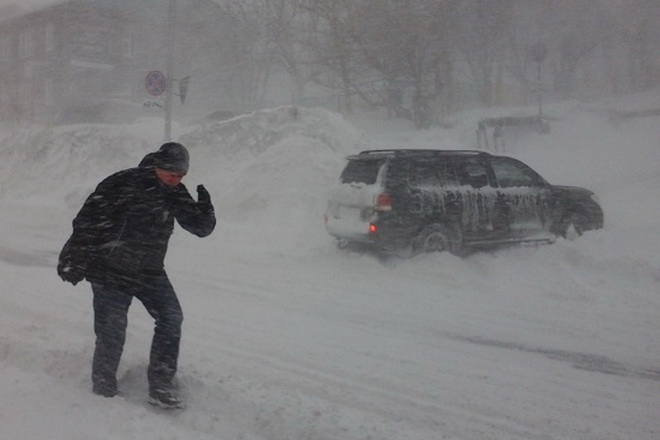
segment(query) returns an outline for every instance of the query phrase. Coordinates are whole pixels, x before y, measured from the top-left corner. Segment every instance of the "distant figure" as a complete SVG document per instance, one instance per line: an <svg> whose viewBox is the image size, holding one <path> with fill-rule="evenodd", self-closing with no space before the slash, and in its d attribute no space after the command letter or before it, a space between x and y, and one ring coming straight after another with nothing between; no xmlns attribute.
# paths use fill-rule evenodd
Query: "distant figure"
<svg viewBox="0 0 660 440"><path fill-rule="evenodd" d="M176 392L173 381L177 368L183 316L179 301L164 269L164 260L175 220L186 230L200 237L208 236L214 229L216 221L210 195L203 185L197 186L198 200L194 200L181 182L189 167L189 153L183 145L172 141L162 145L158 151L148 154L137 167L118 172L103 180L85 202L73 222L73 233L62 249L59 259L58 274L65 281L75 285L86 278L91 284L93 293L94 323L96 342L92 368L93 393L112 398L117 394L117 371L125 340L128 309L134 297L140 300L155 321L155 326L148 369L149 403L165 408L182 408L183 404Z"/></svg>

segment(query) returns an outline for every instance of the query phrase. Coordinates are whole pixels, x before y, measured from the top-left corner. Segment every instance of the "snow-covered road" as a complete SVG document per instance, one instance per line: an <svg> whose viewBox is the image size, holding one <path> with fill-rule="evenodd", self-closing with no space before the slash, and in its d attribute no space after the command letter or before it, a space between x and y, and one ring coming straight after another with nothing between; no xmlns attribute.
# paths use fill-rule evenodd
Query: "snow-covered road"
<svg viewBox="0 0 660 440"><path fill-rule="evenodd" d="M183 306L185 318L179 378L188 408L181 413L165 413L145 406L147 359L153 323L137 301L130 310L127 342L120 369L121 395L110 400L90 394L89 373L93 341L90 288L86 282L75 287L60 282L54 269L57 253L67 236L78 202L62 203L63 196L88 189L94 173L69 190L52 188L49 175L19 185L20 200L5 186L1 206L0 275L4 283L0 303L0 437L4 440L232 439L277 440L434 440L438 439L495 440L656 440L660 435L660 258L656 255L660 238L656 190L660 182L660 153L648 143L660 138L660 131L651 120L615 128L595 116L574 109L540 144L511 150L554 183L579 184L597 191L606 213L606 228L573 241L559 240L550 246L513 248L459 258L445 253L383 263L371 256L339 251L323 230L321 218L327 176L337 175L345 147L302 153L302 145L317 145L325 136L287 135L265 150L280 157L291 147L292 160L263 160L263 153L222 163L220 153L197 149L199 175L192 169L187 184L205 183L212 193L221 219L212 237L200 240L176 230L166 264ZM427 133L406 132L370 138L430 147L435 140ZM317 173L311 173L299 163L314 159ZM628 152L620 155L618 141L627 139ZM313 127L318 128L321 113L312 113ZM461 137L446 140L454 147ZM216 159L220 174L210 165ZM577 146L567 146L569 136Z"/></svg>

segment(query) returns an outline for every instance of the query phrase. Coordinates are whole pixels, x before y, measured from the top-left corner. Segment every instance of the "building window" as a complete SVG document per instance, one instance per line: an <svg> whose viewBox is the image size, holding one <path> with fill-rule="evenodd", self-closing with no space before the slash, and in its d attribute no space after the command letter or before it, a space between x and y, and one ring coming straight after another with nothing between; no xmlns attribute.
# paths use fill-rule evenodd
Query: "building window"
<svg viewBox="0 0 660 440"><path fill-rule="evenodd" d="M46 26L45 33L45 47L47 52L53 51L55 49L54 30L54 26L51 22Z"/></svg>
<svg viewBox="0 0 660 440"><path fill-rule="evenodd" d="M109 39L105 28L98 26L89 25L81 28L75 35L75 46L73 52L79 57L86 59L98 60L106 57L110 53L109 48Z"/></svg>
<svg viewBox="0 0 660 440"><path fill-rule="evenodd" d="M47 106L50 106L54 104L54 89L53 87L54 83L53 79L49 78L47 78L44 82L44 101Z"/></svg>
<svg viewBox="0 0 660 440"><path fill-rule="evenodd" d="M31 101L31 81L22 81L19 87L19 101L22 106L27 109L28 105Z"/></svg>
<svg viewBox="0 0 660 440"><path fill-rule="evenodd" d="M10 59L10 38L8 37L3 37L1 38L0 39L0 61L5 61Z"/></svg>
<svg viewBox="0 0 660 440"><path fill-rule="evenodd" d="M19 38L19 56L21 59L31 57L34 53L34 32L31 30L27 30L20 33Z"/></svg>
<svg viewBox="0 0 660 440"><path fill-rule="evenodd" d="M128 57L132 57L133 55L133 48L132 41L129 37L128 39L124 39L122 42L122 52L123 56Z"/></svg>

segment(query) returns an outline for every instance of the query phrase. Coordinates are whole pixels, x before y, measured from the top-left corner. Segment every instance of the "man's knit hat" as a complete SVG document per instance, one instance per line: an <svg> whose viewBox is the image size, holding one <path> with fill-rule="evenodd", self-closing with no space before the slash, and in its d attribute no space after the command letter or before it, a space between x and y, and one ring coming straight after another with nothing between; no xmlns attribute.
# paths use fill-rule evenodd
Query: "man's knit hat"
<svg viewBox="0 0 660 440"><path fill-rule="evenodd" d="M167 142L162 145L158 151L150 154L150 161L153 166L169 171L185 174L188 172L189 166L189 154L187 149L182 144L175 142Z"/></svg>

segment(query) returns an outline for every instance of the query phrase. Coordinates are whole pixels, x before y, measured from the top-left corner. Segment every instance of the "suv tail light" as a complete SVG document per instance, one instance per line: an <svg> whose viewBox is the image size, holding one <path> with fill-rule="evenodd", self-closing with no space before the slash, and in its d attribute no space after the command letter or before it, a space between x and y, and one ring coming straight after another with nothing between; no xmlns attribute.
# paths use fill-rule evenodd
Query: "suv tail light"
<svg viewBox="0 0 660 440"><path fill-rule="evenodd" d="M390 211L392 208L390 195L386 193L382 193L375 196L374 205L374 210L379 211Z"/></svg>

